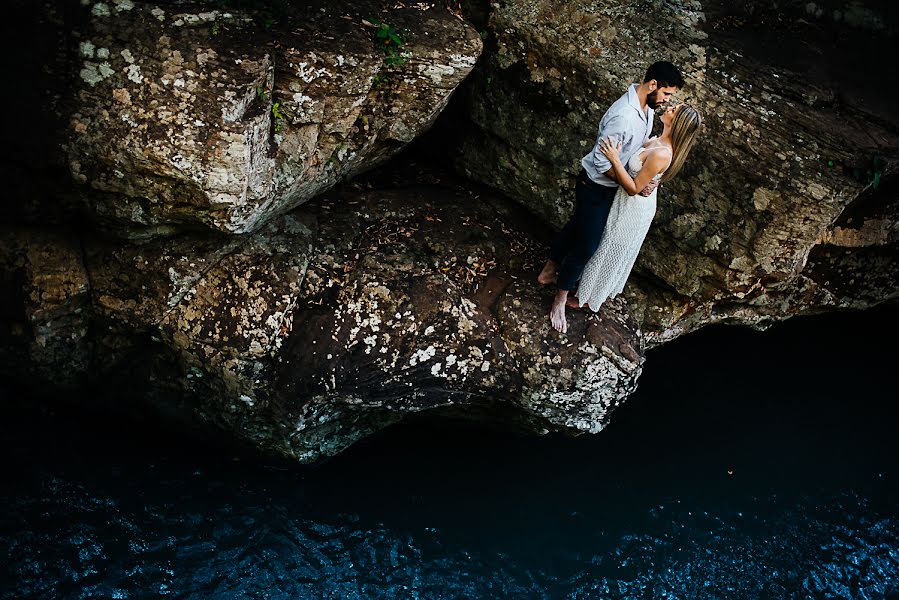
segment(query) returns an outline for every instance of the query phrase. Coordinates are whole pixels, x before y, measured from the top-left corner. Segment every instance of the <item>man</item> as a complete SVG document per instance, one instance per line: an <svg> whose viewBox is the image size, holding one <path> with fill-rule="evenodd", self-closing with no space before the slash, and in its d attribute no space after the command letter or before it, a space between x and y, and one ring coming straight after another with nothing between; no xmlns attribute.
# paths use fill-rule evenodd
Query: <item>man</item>
<svg viewBox="0 0 899 600"><path fill-rule="evenodd" d="M622 142L620 156L625 165L650 137L655 109L668 103L671 95L683 86L682 76L674 65L666 61L659 61L650 66L641 84L632 84L626 93L611 106L600 121L597 139L592 150L581 160L582 168L576 182L576 208L569 221L557 236L552 245L549 258L538 276L538 282L545 285L556 283L558 290L550 312L552 327L561 333L567 333L565 308L569 293L575 286L586 264L599 245L618 186L611 164L598 147L603 138L610 137ZM652 183L640 192L644 196L651 194L656 184Z"/></svg>

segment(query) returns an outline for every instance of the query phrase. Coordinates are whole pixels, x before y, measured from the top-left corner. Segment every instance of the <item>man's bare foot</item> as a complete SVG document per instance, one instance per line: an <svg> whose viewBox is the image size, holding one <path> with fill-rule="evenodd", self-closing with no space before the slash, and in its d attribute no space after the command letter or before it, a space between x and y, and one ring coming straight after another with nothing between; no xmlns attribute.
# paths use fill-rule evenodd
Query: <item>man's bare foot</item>
<svg viewBox="0 0 899 600"><path fill-rule="evenodd" d="M559 290L555 298L549 315L552 327L557 331L561 333L567 333L567 322L565 316L565 307L568 294L568 290Z"/></svg>
<svg viewBox="0 0 899 600"><path fill-rule="evenodd" d="M558 263L550 259L545 264L537 278L538 283L542 285L547 285L555 283L558 277Z"/></svg>
<svg viewBox="0 0 899 600"><path fill-rule="evenodd" d="M579 300L576 296L569 296L566 301L566 306L570 308L580 308L581 304Z"/></svg>

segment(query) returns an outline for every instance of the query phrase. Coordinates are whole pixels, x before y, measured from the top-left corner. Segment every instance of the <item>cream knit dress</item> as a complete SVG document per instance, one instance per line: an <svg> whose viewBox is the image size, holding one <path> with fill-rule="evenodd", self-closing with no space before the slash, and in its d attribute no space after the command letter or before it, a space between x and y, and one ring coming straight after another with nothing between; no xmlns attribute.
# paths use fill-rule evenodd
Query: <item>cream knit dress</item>
<svg viewBox="0 0 899 600"><path fill-rule="evenodd" d="M622 187L618 187L599 246L583 270L576 296L581 306L587 305L594 311L598 311L603 302L608 298L612 298L622 292L655 214L657 203L657 188L647 197L637 195L629 197ZM632 177L636 177L642 166L640 155L643 151L634 152L626 166ZM654 178L660 179L661 174Z"/></svg>

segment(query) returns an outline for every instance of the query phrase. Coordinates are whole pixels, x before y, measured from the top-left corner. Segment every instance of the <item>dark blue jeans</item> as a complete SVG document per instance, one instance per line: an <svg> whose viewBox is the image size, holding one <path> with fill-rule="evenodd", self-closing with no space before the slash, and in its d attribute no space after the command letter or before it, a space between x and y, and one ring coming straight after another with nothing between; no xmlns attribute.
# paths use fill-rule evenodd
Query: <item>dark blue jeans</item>
<svg viewBox="0 0 899 600"><path fill-rule="evenodd" d="M581 276L585 266L599 245L617 189L617 187L608 187L597 184L590 179L583 169L577 178L575 191L576 201L575 211L568 222L555 238L550 250L550 258L560 265L557 284L559 290L572 290Z"/></svg>

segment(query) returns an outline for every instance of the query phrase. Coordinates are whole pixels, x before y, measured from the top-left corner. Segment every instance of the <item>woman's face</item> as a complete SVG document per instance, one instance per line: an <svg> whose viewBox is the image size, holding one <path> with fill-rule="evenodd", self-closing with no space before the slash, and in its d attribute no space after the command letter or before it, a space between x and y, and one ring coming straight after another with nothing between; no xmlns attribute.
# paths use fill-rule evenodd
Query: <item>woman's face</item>
<svg viewBox="0 0 899 600"><path fill-rule="evenodd" d="M664 125L670 125L677 111L680 108L681 104L680 104L670 106L661 114L660 119Z"/></svg>

